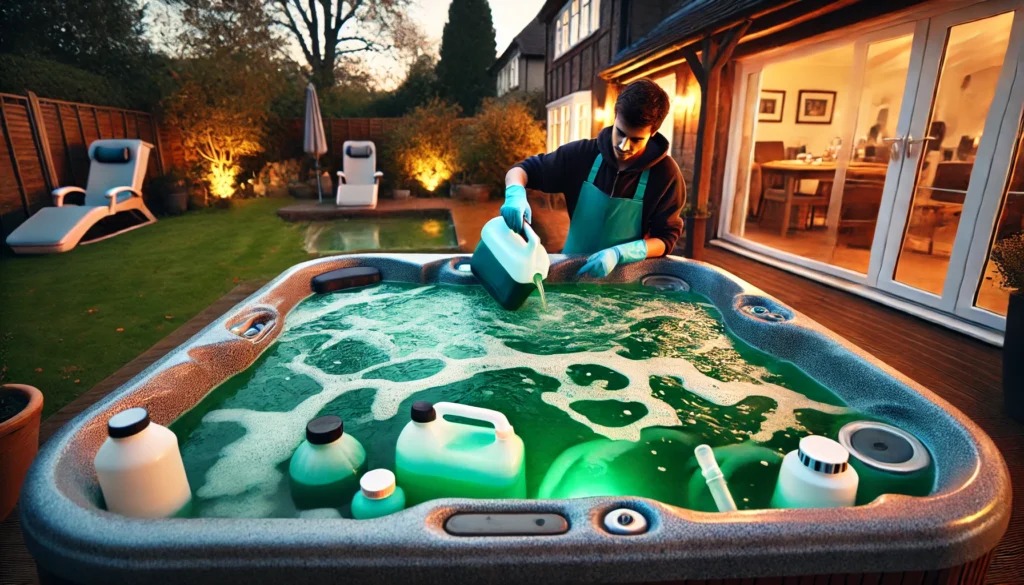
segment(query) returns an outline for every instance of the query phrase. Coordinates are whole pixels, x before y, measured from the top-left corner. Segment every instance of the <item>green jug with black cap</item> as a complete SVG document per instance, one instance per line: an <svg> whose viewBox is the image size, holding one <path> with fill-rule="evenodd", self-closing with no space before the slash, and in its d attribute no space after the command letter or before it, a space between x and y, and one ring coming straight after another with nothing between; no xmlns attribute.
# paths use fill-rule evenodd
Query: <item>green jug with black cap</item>
<svg viewBox="0 0 1024 585"><path fill-rule="evenodd" d="M359 488L359 480L367 468L365 449L357 439L345 433L342 418L330 414L311 420L306 426L306 438L293 455L289 464L289 483L293 501L298 509L338 508L348 503Z"/></svg>

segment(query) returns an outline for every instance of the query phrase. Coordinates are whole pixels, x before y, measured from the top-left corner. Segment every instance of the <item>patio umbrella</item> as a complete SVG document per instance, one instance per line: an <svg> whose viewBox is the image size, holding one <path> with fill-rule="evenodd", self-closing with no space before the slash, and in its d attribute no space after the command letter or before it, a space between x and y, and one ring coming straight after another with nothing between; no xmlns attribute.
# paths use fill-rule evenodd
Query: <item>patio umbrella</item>
<svg viewBox="0 0 1024 585"><path fill-rule="evenodd" d="M328 151L316 90L311 82L306 88L305 103L306 107L305 116L304 145L304 152L313 156L316 161L315 165L318 185L318 202L322 202L322 195L321 176L319 166L319 157Z"/></svg>

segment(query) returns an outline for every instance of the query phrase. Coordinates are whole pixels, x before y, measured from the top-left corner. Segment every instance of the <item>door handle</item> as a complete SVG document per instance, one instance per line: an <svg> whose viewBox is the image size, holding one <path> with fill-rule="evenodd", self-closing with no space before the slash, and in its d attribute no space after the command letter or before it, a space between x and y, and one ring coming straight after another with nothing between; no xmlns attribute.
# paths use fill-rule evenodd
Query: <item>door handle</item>
<svg viewBox="0 0 1024 585"><path fill-rule="evenodd" d="M905 148L906 152L905 156L908 158L912 158L915 154L913 145L916 143L923 143L930 140L936 140L937 138L930 136L926 136L919 139L913 139L912 135L908 134L906 140L906 146Z"/></svg>
<svg viewBox="0 0 1024 585"><path fill-rule="evenodd" d="M883 137L882 141L890 144L889 148L890 150L890 158L894 161L899 160L900 156L900 146L905 142L905 137L898 136L896 137Z"/></svg>

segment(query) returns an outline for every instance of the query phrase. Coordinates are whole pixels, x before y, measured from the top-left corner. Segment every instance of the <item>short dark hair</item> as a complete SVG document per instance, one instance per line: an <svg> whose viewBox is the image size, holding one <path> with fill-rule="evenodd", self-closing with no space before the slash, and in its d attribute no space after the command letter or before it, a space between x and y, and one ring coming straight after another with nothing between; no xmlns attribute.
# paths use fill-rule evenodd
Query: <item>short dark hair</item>
<svg viewBox="0 0 1024 585"><path fill-rule="evenodd" d="M636 127L652 126L652 133L658 130L667 116L670 108L669 98L666 92L654 82L645 78L628 83L618 96L614 109L616 116L621 115L627 124Z"/></svg>

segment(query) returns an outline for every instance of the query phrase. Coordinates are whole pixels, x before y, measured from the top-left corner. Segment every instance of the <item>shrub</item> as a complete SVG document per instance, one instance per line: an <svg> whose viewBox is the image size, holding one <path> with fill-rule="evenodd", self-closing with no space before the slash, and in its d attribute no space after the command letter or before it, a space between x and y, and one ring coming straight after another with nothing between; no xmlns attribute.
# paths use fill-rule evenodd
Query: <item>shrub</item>
<svg viewBox="0 0 1024 585"><path fill-rule="evenodd" d="M1004 287L1024 293L1024 231L1002 239L997 242L992 251L992 259L996 266L1002 279L1002 283Z"/></svg>
<svg viewBox="0 0 1024 585"><path fill-rule="evenodd" d="M460 107L435 99L425 105L417 107L390 133L385 160L389 172L393 174L396 184L400 187L411 187L416 184L431 193L461 170L458 132L461 125L459 119Z"/></svg>
<svg viewBox="0 0 1024 585"><path fill-rule="evenodd" d="M517 162L544 150L545 134L540 122L535 120L529 106L521 100L499 100L486 99L479 113L472 121L462 142L462 157L468 180L497 187L499 193L504 186L504 174Z"/></svg>
<svg viewBox="0 0 1024 585"><path fill-rule="evenodd" d="M132 108L138 106L121 85L105 77L76 67L40 57L0 54L0 91L22 95L28 90L35 92L40 97L114 107Z"/></svg>

